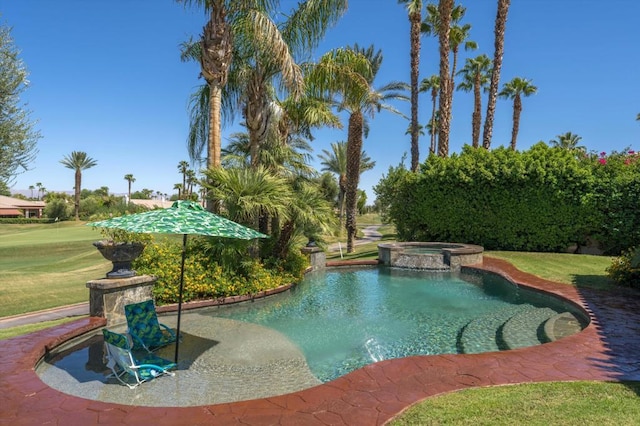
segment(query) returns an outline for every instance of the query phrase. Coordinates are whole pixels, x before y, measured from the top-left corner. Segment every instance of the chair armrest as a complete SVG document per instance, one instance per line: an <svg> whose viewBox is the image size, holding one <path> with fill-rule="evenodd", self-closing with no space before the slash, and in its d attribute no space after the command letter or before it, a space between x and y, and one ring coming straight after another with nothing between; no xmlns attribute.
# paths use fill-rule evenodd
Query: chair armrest
<svg viewBox="0 0 640 426"><path fill-rule="evenodd" d="M176 337L175 332L170 328L164 324L160 323L158 324L167 331L173 338L174 340Z"/></svg>

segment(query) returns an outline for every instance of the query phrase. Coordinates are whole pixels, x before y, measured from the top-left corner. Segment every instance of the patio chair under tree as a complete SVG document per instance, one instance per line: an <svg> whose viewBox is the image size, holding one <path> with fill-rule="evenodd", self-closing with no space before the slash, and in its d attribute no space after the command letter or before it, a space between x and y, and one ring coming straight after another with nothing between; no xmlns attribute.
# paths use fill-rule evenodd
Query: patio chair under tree
<svg viewBox="0 0 640 426"><path fill-rule="evenodd" d="M133 349L138 349L143 348L149 351L152 351L177 341L175 332L165 325L159 322L153 301L152 299L141 302L127 305L124 307L129 333L133 339Z"/></svg>
<svg viewBox="0 0 640 426"><path fill-rule="evenodd" d="M132 389L145 382L164 375L174 376L174 373L169 370L177 366L175 363L149 352L143 352L143 356L139 358L132 352L129 336L103 329L103 333L104 341L107 353L107 365L114 373L107 377L114 377L122 383ZM136 382L123 380L126 374L136 381Z"/></svg>

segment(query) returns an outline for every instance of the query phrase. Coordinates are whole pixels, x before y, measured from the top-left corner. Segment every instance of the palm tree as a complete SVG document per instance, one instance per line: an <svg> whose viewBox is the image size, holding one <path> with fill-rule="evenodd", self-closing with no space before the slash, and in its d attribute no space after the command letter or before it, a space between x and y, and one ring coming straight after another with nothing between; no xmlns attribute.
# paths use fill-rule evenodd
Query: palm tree
<svg viewBox="0 0 640 426"><path fill-rule="evenodd" d="M420 134L418 118L419 71L420 53L421 42L420 37L421 23L422 17L421 13L422 7L422 0L397 0L401 4L406 4L410 26L410 57L411 103L411 170L415 172L419 166L419 134Z"/></svg>
<svg viewBox="0 0 640 426"><path fill-rule="evenodd" d="M440 66L440 100L439 108L440 114L438 144L438 155L442 157L447 157L449 150L449 137L451 121L451 101L450 97L452 81L449 72L450 29L451 15L453 8L454 0L439 0L438 11L440 19L437 29L439 38Z"/></svg>
<svg viewBox="0 0 640 426"><path fill-rule="evenodd" d="M128 183L128 201L131 202L131 188L133 181L134 183L136 179L134 178L132 174L126 174L124 177L124 178Z"/></svg>
<svg viewBox="0 0 640 426"><path fill-rule="evenodd" d="M460 46L460 44L464 46L465 51L474 50L478 48L477 43L468 39L471 26L470 24L458 25L459 21L463 18L467 9L459 5L454 7L452 13L450 35L450 46L452 53L451 81L449 97L450 97L449 103L453 105L453 94L455 86L454 78L457 71L457 58Z"/></svg>
<svg viewBox="0 0 640 426"><path fill-rule="evenodd" d="M35 188L35 186L33 185L31 185L27 188L31 191L31 195L30 198L33 199L33 192Z"/></svg>
<svg viewBox="0 0 640 426"><path fill-rule="evenodd" d="M37 182L35 186L38 188L38 199L39 201L41 197L42 187L43 189L43 184L41 182Z"/></svg>
<svg viewBox="0 0 640 426"><path fill-rule="evenodd" d="M90 168L98 164L95 160L87 156L86 152L74 151L69 155L64 157L60 162L62 164L66 167L75 171L75 185L74 189L75 193L75 197L74 201L75 207L75 220L78 221L79 219L80 195L81 191L82 171Z"/></svg>
<svg viewBox="0 0 640 426"><path fill-rule="evenodd" d="M440 1L438 5L432 4L427 5L427 15L422 24L422 33L431 36L438 36L440 47L440 69L439 90L446 96L440 98L440 114L445 130L441 126L436 130L446 133L446 138L442 141L438 138L438 155L447 156L449 149L449 133L451 122L451 114L454 86L454 78L456 74L457 60L460 45L464 45L465 50L476 49L478 44L467 40L472 25L466 24L461 26L457 25L465 15L466 9L460 5L455 5L453 0ZM453 59L449 79L442 78L445 72L449 75L449 49L453 54ZM435 124L435 113L432 113L431 123ZM432 145L435 145L435 131L432 135ZM441 87L444 83L448 83L446 88ZM441 111L444 105L446 111ZM441 11L444 6L445 12Z"/></svg>
<svg viewBox="0 0 640 426"><path fill-rule="evenodd" d="M188 144L191 160L200 159L206 134L208 150L209 167L220 165L220 128L221 102L226 106L228 117L232 118L240 104L251 139L251 156L254 167L258 164L258 150L272 118L268 107L271 103L272 81L279 76L283 86L296 96L303 92L302 73L293 58L308 53L317 45L327 28L339 18L346 9L346 0L304 1L280 24L270 16L284 16L277 11L278 1L263 0L177 0L204 7L210 12L210 21L204 29L203 39L199 44L189 43L183 45L183 59L196 59L200 61L202 72L209 86L209 90L201 90L191 97L191 121ZM209 203L208 208L215 209L215 203Z"/></svg>
<svg viewBox="0 0 640 426"><path fill-rule="evenodd" d="M515 151L516 147L516 143L519 127L520 116L522 109L522 102L521 97L523 96L527 97L536 93L537 87L531 84L531 80L524 79L519 77L516 77L504 85L498 96L513 100L513 123L511 143L511 149Z"/></svg>
<svg viewBox="0 0 640 426"><path fill-rule="evenodd" d="M208 169L204 171L206 178L203 184L212 194L215 199L221 200L227 214L230 219L239 223L253 227L265 211L272 215L286 220L287 207L292 201L291 190L286 179L274 175L262 166L255 168Z"/></svg>
<svg viewBox="0 0 640 426"><path fill-rule="evenodd" d="M178 163L178 170L180 174L182 174L183 178L182 187L183 191L183 195L187 194L186 193L187 185L186 179L187 181L187 173L189 169L189 163L183 160ZM186 196L181 197L186 199Z"/></svg>
<svg viewBox="0 0 640 426"><path fill-rule="evenodd" d="M338 198L338 203L340 227L342 229L344 218L344 204L346 191L347 155L347 143L342 141L331 144L331 151L324 149L323 154L317 155L321 159L322 171L328 171L338 176L338 185L339 189ZM375 167L375 161L372 161L365 151L362 151L360 162L360 174Z"/></svg>
<svg viewBox="0 0 640 426"><path fill-rule="evenodd" d="M178 199L182 199L182 196L183 184L179 183L175 183L177 184L174 184L173 189L178 191Z"/></svg>
<svg viewBox="0 0 640 426"><path fill-rule="evenodd" d="M458 73L463 75L463 80L458 86L459 90L469 91L473 90L474 94L474 110L472 114L472 146L477 148L479 145L481 121L481 89L486 91L489 81L489 77L491 69L491 61L488 56L483 54L473 58L467 58L465 65Z"/></svg>
<svg viewBox="0 0 640 426"><path fill-rule="evenodd" d="M299 180L292 185L292 199L288 207L287 218L280 230L272 254L279 259L286 259L290 250L293 241L299 236L305 236L310 240L315 240L318 236L329 233L335 224L335 216L331 205L325 198L318 184L303 180Z"/></svg>
<svg viewBox="0 0 640 426"><path fill-rule="evenodd" d="M274 117L273 111L272 87L274 79L277 77L295 100L304 93L304 84L302 72L296 61L296 57L304 57L318 45L328 27L337 21L346 9L347 4L346 0L328 0L323 2L307 1L299 3L298 8L292 11L286 20L279 25L266 14L256 11L251 15L253 27L246 30L250 37L245 39L245 43L236 43L237 52L245 59L235 70L246 78L233 80L241 83L240 90L246 98L243 107L243 112L250 139L251 166L256 168L259 163L259 150L266 137L266 131Z"/></svg>
<svg viewBox="0 0 640 426"><path fill-rule="evenodd" d="M221 115L222 89L227 84L228 71L231 64L233 43L233 37L230 24L227 19L228 10L229 6L225 0L177 0L182 2L187 6L193 4L204 8L209 14L209 20L203 29L202 39L197 43L188 43L183 45L182 60L195 59L200 61L201 73L208 85L208 113L205 122L207 129L206 135L207 155L207 167L220 167L221 137ZM193 132L197 128L192 126L189 136L188 143L191 154L193 148L199 143L204 144L205 135ZM236 1L236 7L242 8L245 2ZM193 160L200 156L191 156Z"/></svg>
<svg viewBox="0 0 640 426"><path fill-rule="evenodd" d="M494 34L495 38L494 45L494 54L487 108L483 133L483 147L490 150L492 136L494 116L498 93L501 68L504 50L504 39L508 12L510 4L510 0L498 0L497 14L496 16Z"/></svg>
<svg viewBox="0 0 640 426"><path fill-rule="evenodd" d="M567 132L564 134L558 135L556 139L551 140L550 143L552 146L567 150L572 151L586 152L586 146L579 146L578 144L582 138L578 135L571 132Z"/></svg>
<svg viewBox="0 0 640 426"><path fill-rule="evenodd" d="M373 117L375 113L384 109L400 115L402 114L386 102L391 99L408 100L406 96L398 92L407 89L407 84L399 82L392 82L378 89L371 86L382 61L382 55L380 51L374 54L373 46L367 50L356 48L336 49L324 55L316 68L312 71L314 75L310 79L311 83L319 93L317 97L322 97L321 93L337 97L336 101L340 109L349 112L348 134L346 152L347 161L346 174L346 210L347 252L354 252L354 240L357 230L357 192L359 180L363 137L367 128L365 121L365 115Z"/></svg>
<svg viewBox="0 0 640 426"><path fill-rule="evenodd" d="M198 182L195 171L193 170L187 170L186 175L186 184L187 182L186 197L184 198L189 198L192 196L193 192L193 186Z"/></svg>
<svg viewBox="0 0 640 426"><path fill-rule="evenodd" d="M432 75L431 77L423 79L420 86L420 92L426 92L430 91L432 102L432 110L431 117L429 121L431 125L430 136L431 134L430 154L436 154L436 135L437 131L436 120L436 109L438 95L440 84L440 77L437 75Z"/></svg>

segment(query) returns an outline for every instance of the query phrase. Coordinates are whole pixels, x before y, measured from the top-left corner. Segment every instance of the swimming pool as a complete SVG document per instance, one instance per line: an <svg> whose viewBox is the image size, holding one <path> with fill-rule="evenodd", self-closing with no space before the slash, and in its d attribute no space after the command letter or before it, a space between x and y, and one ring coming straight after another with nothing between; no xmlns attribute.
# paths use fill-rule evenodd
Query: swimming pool
<svg viewBox="0 0 640 426"><path fill-rule="evenodd" d="M534 317L531 312L544 312L547 317L571 309L562 302L526 291L494 275L417 271L382 267L378 268L331 270L309 274L302 283L290 292L265 299L233 306L201 309L183 315L184 332L180 365L175 377L156 380L134 390L135 396L126 388L107 380L99 337L58 354L53 354L38 367L38 373L45 383L61 391L91 399L137 405L180 406L236 401L277 395L307 388L331 380L368 364L386 359L416 355L488 351L501 349L495 337L511 318ZM531 324L515 321L515 335L532 334L526 328L536 327L535 335L541 323L538 318ZM172 326L173 315L161 319ZM525 341L516 343L524 346L540 342ZM173 349L169 346L163 356L170 357ZM484 341L492 335L493 342Z"/></svg>

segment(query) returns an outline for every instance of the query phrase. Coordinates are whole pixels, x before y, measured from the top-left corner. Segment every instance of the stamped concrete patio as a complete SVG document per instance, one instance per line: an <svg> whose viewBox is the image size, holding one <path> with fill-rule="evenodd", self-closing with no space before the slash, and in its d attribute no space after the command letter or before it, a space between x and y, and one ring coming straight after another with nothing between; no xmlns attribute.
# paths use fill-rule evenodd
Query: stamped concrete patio
<svg viewBox="0 0 640 426"><path fill-rule="evenodd" d="M502 274L520 285L525 285L569 299L587 311L592 319L590 325L581 332L552 343L509 351L468 355L418 356L384 361L368 366L328 383L287 395L241 402L182 408L144 407L104 403L67 395L46 386L35 373L34 366L47 350L71 338L104 325L104 320L99 318L82 319L65 325L0 342L0 424L15 425L53 424L76 425L99 424L116 424L196 425L200 424L287 425L382 425L411 405L431 396L472 387L548 381L603 380L608 381L640 380L640 293L631 291L598 292L552 283L519 271L506 262L485 257L483 264L472 267Z"/></svg>

